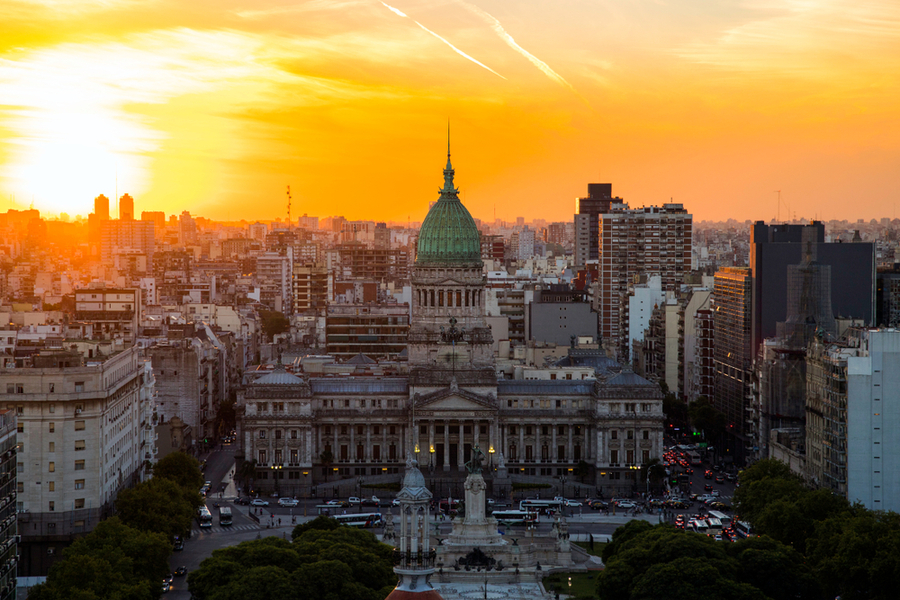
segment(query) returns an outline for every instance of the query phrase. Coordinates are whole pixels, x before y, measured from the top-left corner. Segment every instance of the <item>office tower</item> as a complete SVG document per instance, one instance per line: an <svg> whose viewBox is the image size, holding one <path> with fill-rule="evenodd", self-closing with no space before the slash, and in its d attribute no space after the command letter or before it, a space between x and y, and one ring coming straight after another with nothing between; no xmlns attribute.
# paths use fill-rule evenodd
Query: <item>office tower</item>
<svg viewBox="0 0 900 600"><path fill-rule="evenodd" d="M165 233L166 221L165 213L161 211L142 211L141 216L141 221L150 221L154 223L155 235L160 236L160 237Z"/></svg>
<svg viewBox="0 0 900 600"><path fill-rule="evenodd" d="M105 195L101 194L94 199L94 213L98 220L109 220L109 199Z"/></svg>
<svg viewBox="0 0 900 600"><path fill-rule="evenodd" d="M256 278L260 291L260 301L272 310L286 314L291 314L291 287L292 267L290 258L271 251L258 256L256 260Z"/></svg>
<svg viewBox="0 0 900 600"><path fill-rule="evenodd" d="M746 414L749 403L753 356L751 350L751 293L752 281L749 268L741 267L725 267L716 272L714 279L714 323L715 407L726 415L726 455L730 454L732 459L742 462L748 445L755 430Z"/></svg>
<svg viewBox="0 0 900 600"><path fill-rule="evenodd" d="M752 349L755 354L764 339L774 337L777 332L777 322L787 322L788 266L801 264L809 251L817 264L831 266L831 307L834 316L859 319L866 323L873 323L875 316L875 244L862 242L846 243L825 243L824 223L815 221L807 225L778 224L770 226L759 220L751 228L750 263L753 281L753 312Z"/></svg>
<svg viewBox="0 0 900 600"><path fill-rule="evenodd" d="M196 244L198 236L196 221L193 219L188 211L183 211L179 218L179 244L186 246Z"/></svg>
<svg viewBox="0 0 900 600"><path fill-rule="evenodd" d="M613 201L611 189L611 183L589 183L588 188L588 197L576 198L575 219L575 265L584 266L588 260L597 260L599 256L599 216L610 211ZM618 203L622 202L620 198L615 198Z"/></svg>
<svg viewBox="0 0 900 600"><path fill-rule="evenodd" d="M636 209L616 208L600 216L600 246L599 301L601 316L601 334L604 346L626 360L630 353L627 333L628 313L627 293L629 284L639 275L660 275L663 292L675 292L691 268L692 215L688 214L682 205L673 203Z"/></svg>
<svg viewBox="0 0 900 600"><path fill-rule="evenodd" d="M134 199L127 193L121 196L119 200L119 220L126 221L134 220Z"/></svg>

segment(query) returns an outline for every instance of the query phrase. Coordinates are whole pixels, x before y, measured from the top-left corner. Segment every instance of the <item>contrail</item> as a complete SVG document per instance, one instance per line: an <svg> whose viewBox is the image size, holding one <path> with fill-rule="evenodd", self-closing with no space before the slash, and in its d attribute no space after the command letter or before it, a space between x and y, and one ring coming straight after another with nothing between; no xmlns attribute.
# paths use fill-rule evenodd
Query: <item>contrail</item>
<svg viewBox="0 0 900 600"><path fill-rule="evenodd" d="M487 22L498 35L512 48L521 54L551 79L578 94L574 87L545 63L527 51L515 42L514 38L507 33L499 21L490 14L476 6L460 0L460 3L469 10L477 15Z"/></svg>
<svg viewBox="0 0 900 600"><path fill-rule="evenodd" d="M507 79L489 67L459 49L447 40L429 29L414 19L412 19L419 27L437 38L446 44L458 54L480 66L505 80ZM409 18L405 13L383 2L381 2L384 6L396 14L402 17Z"/></svg>

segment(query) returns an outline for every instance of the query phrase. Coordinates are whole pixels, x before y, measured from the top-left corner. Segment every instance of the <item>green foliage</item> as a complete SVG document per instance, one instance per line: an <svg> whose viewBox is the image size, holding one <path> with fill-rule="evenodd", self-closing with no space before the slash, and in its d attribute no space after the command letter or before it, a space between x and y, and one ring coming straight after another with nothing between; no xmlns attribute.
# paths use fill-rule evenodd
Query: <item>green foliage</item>
<svg viewBox="0 0 900 600"><path fill-rule="evenodd" d="M783 463L774 459L766 459L758 462L751 467L742 471L739 478L740 487L736 489L733 499L735 508L743 520L748 520L756 525L768 505L783 500L789 502L796 501L804 491L804 487L799 478L792 474L787 466ZM759 533L772 533L760 528Z"/></svg>
<svg viewBox="0 0 900 600"><path fill-rule="evenodd" d="M249 598L268 600L340 600L346 598L365 600L382 600L396 583L391 560L392 548L379 542L371 533L347 527L332 527L333 519L317 518L301 531L295 528L293 544L273 536L218 550L188 577L189 590L198 600L235 600Z"/></svg>
<svg viewBox="0 0 900 600"><path fill-rule="evenodd" d="M590 466L585 460L580 460L574 468L573 473L579 480L582 484L584 482L584 478L589 475L590 471Z"/></svg>
<svg viewBox="0 0 900 600"><path fill-rule="evenodd" d="M157 462L153 468L153 475L158 478L169 479L185 489L196 492L203 486L205 480L200 468L199 461L183 452L172 452Z"/></svg>
<svg viewBox="0 0 900 600"><path fill-rule="evenodd" d="M120 491L116 501L117 512L123 523L140 531L164 533L170 541L175 535L184 536L190 529L192 520L200 500L199 495L196 491L190 492L168 479L154 478L133 488Z"/></svg>
<svg viewBox="0 0 900 600"><path fill-rule="evenodd" d="M124 525L119 518L114 517L99 523L91 533L77 541L64 551L64 559L51 567L46 583L29 590L29 597L41 600L89 600L122 599L149 600L158 598L162 579L169 570L168 559L171 552L171 543L162 534L141 532Z"/></svg>
<svg viewBox="0 0 900 600"><path fill-rule="evenodd" d="M291 539L295 539L307 531L315 530L330 531L338 528L340 525L336 520L320 514L316 519L303 523L297 525L292 532Z"/></svg>
<svg viewBox="0 0 900 600"><path fill-rule="evenodd" d="M263 331L269 340L273 339L275 335L277 335L289 330L290 326L289 320L281 313L276 311L260 310L259 315L262 322Z"/></svg>
<svg viewBox="0 0 900 600"><path fill-rule="evenodd" d="M725 428L726 420L725 414L715 408L707 397L701 396L689 405L687 410L691 425L697 430L704 432L709 436L717 436L723 432Z"/></svg>
<svg viewBox="0 0 900 600"><path fill-rule="evenodd" d="M625 543L641 534L651 530L653 526L648 522L643 520L635 519L630 521L623 526L617 528L614 532L610 541L603 550L602 558L605 564L614 556Z"/></svg>

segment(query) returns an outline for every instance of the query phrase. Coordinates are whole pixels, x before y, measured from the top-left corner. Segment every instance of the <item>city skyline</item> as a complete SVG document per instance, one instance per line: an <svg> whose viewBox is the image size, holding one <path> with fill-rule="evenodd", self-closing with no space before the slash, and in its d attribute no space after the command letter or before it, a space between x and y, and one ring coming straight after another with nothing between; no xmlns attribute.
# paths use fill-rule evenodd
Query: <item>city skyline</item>
<svg viewBox="0 0 900 600"><path fill-rule="evenodd" d="M898 57L900 7L894 4L728 2L711 9L698 5L533 2L511 6L496 2L306 2L288 6L269 2L195 3L190 9L164 0L155 3L12 0L0 9L5 28L0 65L0 210L33 206L49 213L88 214L94 196L131 194L140 210L189 211L220 221L285 218L287 184L293 191L293 216L343 214L356 219L421 221L438 192L449 118L461 197L476 218L570 220L587 182L606 181L633 207L680 202L700 220L803 218L819 220L894 217L900 153L896 102Z"/></svg>

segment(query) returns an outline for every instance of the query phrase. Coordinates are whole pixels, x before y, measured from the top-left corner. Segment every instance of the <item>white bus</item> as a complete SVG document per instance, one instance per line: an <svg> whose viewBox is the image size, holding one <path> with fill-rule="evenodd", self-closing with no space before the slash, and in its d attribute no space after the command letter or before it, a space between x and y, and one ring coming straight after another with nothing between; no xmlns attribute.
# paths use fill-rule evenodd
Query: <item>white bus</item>
<svg viewBox="0 0 900 600"><path fill-rule="evenodd" d="M519 511L539 511L550 510L558 512L558 511L562 510L565 501L558 499L527 499L519 501Z"/></svg>
<svg viewBox="0 0 900 600"><path fill-rule="evenodd" d="M707 535L714 536L722 533L723 526L720 520L711 516L706 519L707 527Z"/></svg>
<svg viewBox="0 0 900 600"><path fill-rule="evenodd" d="M197 520L199 527L204 528L211 528L213 524L213 518L211 513L207 507L204 505L198 509L197 514Z"/></svg>
<svg viewBox="0 0 900 600"><path fill-rule="evenodd" d="M702 519L698 519L691 522L691 527L693 531L705 535L708 533L709 528L706 520Z"/></svg>
<svg viewBox="0 0 900 600"><path fill-rule="evenodd" d="M502 510L498 511L494 511L492 515L498 523L509 525L529 524L538 522L538 513L535 511L513 510Z"/></svg>
<svg viewBox="0 0 900 600"><path fill-rule="evenodd" d="M755 535L750 524L746 522L742 521L734 521L733 526L735 533L741 538L745 538L752 537Z"/></svg>
<svg viewBox="0 0 900 600"><path fill-rule="evenodd" d="M712 518L717 519L721 522L722 526L728 528L731 524L732 518L724 513L719 511L708 511L708 516Z"/></svg>
<svg viewBox="0 0 900 600"><path fill-rule="evenodd" d="M219 510L219 526L228 526L232 525L232 511L230 507L225 506L221 506L218 510Z"/></svg>
<svg viewBox="0 0 900 600"><path fill-rule="evenodd" d="M355 527L367 528L380 526L382 523L382 517L381 513L356 513L350 514L334 515L333 517L339 524Z"/></svg>

